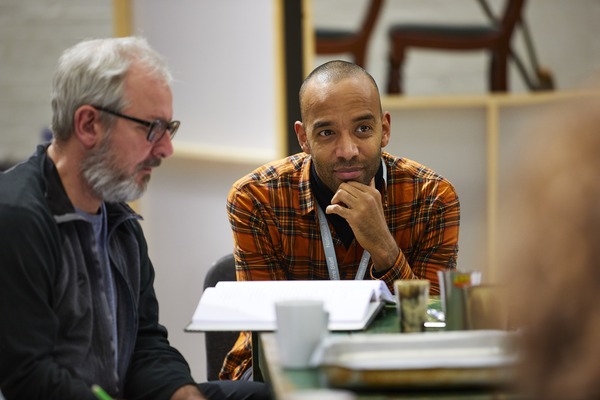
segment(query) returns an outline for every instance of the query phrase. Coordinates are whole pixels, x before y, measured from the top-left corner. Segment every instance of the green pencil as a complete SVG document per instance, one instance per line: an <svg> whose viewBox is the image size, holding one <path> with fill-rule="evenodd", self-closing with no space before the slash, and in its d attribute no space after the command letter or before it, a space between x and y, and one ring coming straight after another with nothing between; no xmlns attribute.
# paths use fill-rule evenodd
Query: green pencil
<svg viewBox="0 0 600 400"><path fill-rule="evenodd" d="M111 396L104 391L99 385L95 384L91 385L91 390L94 394L99 400L113 400Z"/></svg>

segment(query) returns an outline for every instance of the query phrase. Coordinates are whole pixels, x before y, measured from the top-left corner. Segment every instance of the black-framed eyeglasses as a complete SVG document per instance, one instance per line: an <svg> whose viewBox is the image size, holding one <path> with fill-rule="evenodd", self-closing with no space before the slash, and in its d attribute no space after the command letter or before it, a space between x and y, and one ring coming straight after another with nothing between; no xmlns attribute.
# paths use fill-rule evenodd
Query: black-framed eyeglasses
<svg viewBox="0 0 600 400"><path fill-rule="evenodd" d="M147 140L151 143L156 143L161 140L168 130L170 138L172 141L180 125L180 121L171 121L169 122L159 119L152 121L148 121L129 116L100 106L92 106L96 109L113 115L122 118L135 122L148 127Z"/></svg>

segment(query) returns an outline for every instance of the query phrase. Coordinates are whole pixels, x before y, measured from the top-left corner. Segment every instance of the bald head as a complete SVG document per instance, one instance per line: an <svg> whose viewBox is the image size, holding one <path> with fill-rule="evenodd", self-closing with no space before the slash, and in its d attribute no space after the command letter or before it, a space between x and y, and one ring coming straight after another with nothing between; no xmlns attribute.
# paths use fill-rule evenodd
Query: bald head
<svg viewBox="0 0 600 400"><path fill-rule="evenodd" d="M314 69L307 77L304 81L299 92L299 97L301 116L303 120L305 115L307 106L305 96L308 89L314 85L324 85L336 83L342 80L350 78L367 78L372 84L379 97L379 92L378 87L374 79L368 72L358 65L348 62L340 60L335 60L323 64Z"/></svg>

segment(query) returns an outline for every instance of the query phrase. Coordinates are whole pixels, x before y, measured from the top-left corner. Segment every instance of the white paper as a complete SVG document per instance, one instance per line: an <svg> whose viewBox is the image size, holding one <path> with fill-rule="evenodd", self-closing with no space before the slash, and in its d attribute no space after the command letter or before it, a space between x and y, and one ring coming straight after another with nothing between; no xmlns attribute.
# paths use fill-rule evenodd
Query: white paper
<svg viewBox="0 0 600 400"><path fill-rule="evenodd" d="M214 287L205 290L194 313L188 330L275 330L275 302L282 300L297 299L315 299L324 301L324 307L329 313L330 329L343 330L345 326L350 330L364 328L364 324L371 313L375 311L374 302L394 300L384 281L375 280L339 281L221 281Z"/></svg>

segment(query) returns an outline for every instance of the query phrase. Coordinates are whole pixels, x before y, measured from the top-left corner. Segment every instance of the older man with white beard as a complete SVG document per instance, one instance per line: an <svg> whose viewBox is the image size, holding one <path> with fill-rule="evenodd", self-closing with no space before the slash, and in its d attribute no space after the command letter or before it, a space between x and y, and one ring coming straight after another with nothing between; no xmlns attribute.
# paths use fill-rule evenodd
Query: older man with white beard
<svg viewBox="0 0 600 400"><path fill-rule="evenodd" d="M166 329L159 324L158 304L153 287L154 272L138 215L124 203L139 198L145 190L153 169L173 153L172 140L179 126L172 118L171 76L162 58L140 37L83 41L64 52L58 64L53 83L52 101L53 117L52 121L53 141L48 145L41 145L31 158L0 175L0 389L6 399L95 399L91 386L98 385L114 397L132 399L259 399L271 397L264 384L251 382L194 383L186 360L168 342Z"/></svg>

